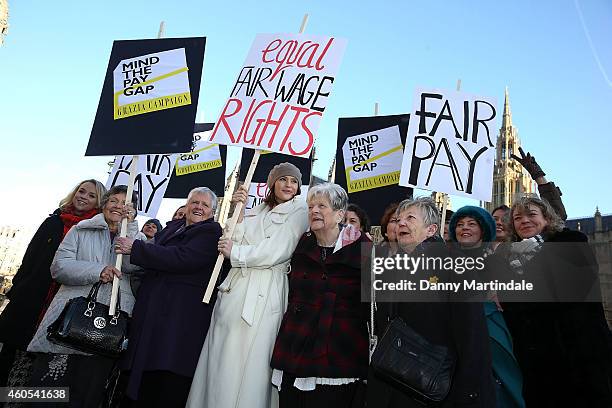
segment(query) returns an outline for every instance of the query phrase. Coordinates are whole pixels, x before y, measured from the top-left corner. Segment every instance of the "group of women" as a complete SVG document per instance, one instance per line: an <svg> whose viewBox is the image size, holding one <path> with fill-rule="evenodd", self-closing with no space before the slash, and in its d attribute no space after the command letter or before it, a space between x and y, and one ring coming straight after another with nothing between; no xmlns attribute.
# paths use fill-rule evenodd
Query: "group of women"
<svg viewBox="0 0 612 408"><path fill-rule="evenodd" d="M365 249L370 243L367 215L357 206L349 207L347 193L338 185L326 183L310 187L305 202L299 198L302 180L299 169L287 162L275 166L268 176L269 193L263 203L240 215L232 236L223 238L221 226L213 220L218 197L206 187L195 188L164 229L139 233L124 185L107 190L93 179L82 182L60 204L60 208L43 223L30 244L9 296L11 301L0 319L0 341L4 343L0 361L0 372L12 385L70 386L70 406L92 407L97 406L221 408L258 407L404 407L428 405L420 397L390 382L368 366L368 317L375 309L376 335L382 336L388 323L398 316L428 341L448 348L456 358L450 393L437 407L511 407L612 406L612 356L610 336L600 303L547 303L511 302L501 293L488 293L485 300L377 304L375 308L361 301L361 273ZM584 235L564 229L562 220L546 201L531 197L489 213L478 207L462 207L449 219L447 247L440 236L438 210L431 200L422 198L389 205L381 221L383 255L485 257L488 271L530 275L542 269L597 270L592 253L560 254L540 246L542 242L583 242ZM87 354L52 343L46 338L47 326L57 319L68 299L86 295L94 282L110 282L119 277L121 308L132 316L127 351L118 359ZM201 302L219 252L226 260L211 304ZM108 304L111 285L102 285L98 300ZM246 203L248 192L240 186L232 201ZM126 238L118 236L121 219L128 218ZM114 266L117 252L124 255L121 271ZM140 276L137 292L126 276Z"/></svg>

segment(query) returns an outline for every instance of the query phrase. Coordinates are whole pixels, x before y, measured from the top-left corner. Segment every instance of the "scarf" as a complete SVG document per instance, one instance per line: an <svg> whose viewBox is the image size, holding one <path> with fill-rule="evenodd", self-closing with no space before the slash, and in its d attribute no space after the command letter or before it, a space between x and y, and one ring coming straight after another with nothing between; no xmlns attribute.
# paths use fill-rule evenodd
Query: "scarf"
<svg viewBox="0 0 612 408"><path fill-rule="evenodd" d="M91 218L99 213L99 209L93 209L81 215L76 215L72 213L73 209L72 204L62 211L62 212L59 216L63 224L62 240L71 228L83 220ZM37 327L39 325L47 311L53 299L62 285L54 281L52 281L42 306L38 319Z"/></svg>

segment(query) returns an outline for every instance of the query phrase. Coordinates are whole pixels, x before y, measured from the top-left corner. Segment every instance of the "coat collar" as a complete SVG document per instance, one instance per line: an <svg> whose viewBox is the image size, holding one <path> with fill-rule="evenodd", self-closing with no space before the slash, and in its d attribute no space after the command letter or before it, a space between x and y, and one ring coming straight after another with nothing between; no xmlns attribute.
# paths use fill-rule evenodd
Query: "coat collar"
<svg viewBox="0 0 612 408"><path fill-rule="evenodd" d="M108 230L109 228L104 217L104 213L100 213L89 219L84 220L78 223L76 226L77 229L104 229Z"/></svg>
<svg viewBox="0 0 612 408"><path fill-rule="evenodd" d="M169 221L164 229L156 237L156 244L162 244L177 235L184 234L184 233L200 226L208 224L214 222L214 218L209 218L209 219L196 223L186 226L184 219L176 220Z"/></svg>
<svg viewBox="0 0 612 408"><path fill-rule="evenodd" d="M268 210L269 211L275 213L282 214L286 214L292 212L295 208L298 203L297 201L303 199L296 197L284 203L275 206L274 208L270 209L266 203L262 203L251 209L247 212L246 216L256 216Z"/></svg>

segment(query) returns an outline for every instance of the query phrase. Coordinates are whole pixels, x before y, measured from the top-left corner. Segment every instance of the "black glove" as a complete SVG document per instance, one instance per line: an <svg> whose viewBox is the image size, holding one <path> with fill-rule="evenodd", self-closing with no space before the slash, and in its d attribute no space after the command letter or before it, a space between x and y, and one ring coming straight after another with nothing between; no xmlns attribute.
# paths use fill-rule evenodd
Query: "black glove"
<svg viewBox="0 0 612 408"><path fill-rule="evenodd" d="M521 155L521 157L511 154L512 158L520 163L529 173L534 180L540 177L545 177L545 172L541 168L536 161L534 156L533 156L528 152L525 156L525 154L521 147L519 147L519 151Z"/></svg>

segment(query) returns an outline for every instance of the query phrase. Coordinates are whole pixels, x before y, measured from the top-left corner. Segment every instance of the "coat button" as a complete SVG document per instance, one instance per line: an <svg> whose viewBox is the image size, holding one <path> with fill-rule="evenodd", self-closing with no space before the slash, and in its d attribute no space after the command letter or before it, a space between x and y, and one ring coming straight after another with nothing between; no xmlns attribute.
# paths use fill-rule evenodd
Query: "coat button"
<svg viewBox="0 0 612 408"><path fill-rule="evenodd" d="M475 399L479 397L479 394L477 392L474 392L469 394L468 393L468 397L471 399Z"/></svg>

